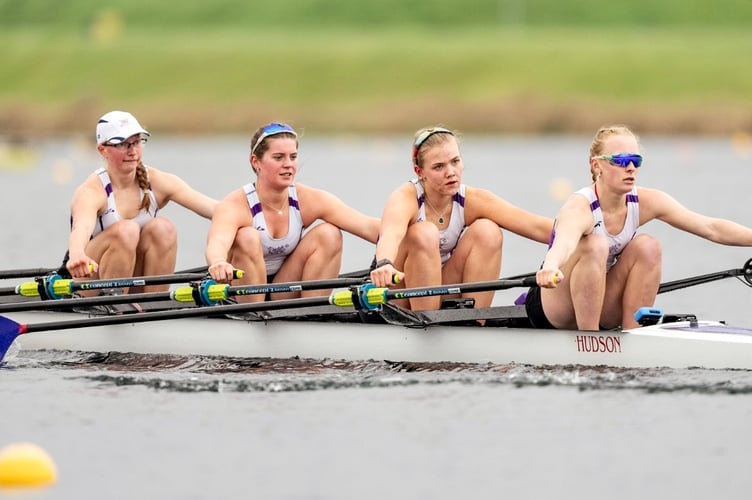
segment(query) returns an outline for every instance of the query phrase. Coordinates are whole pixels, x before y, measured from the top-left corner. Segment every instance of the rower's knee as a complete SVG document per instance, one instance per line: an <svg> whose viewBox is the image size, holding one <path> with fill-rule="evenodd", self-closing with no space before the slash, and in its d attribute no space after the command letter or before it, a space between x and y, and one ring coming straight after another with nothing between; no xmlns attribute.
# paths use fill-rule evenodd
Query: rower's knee
<svg viewBox="0 0 752 500"><path fill-rule="evenodd" d="M329 253L334 254L341 253L343 246L343 240L342 231L335 225L328 223L320 223L310 231L309 236L315 239L316 247L320 250L325 250Z"/></svg>
<svg viewBox="0 0 752 500"><path fill-rule="evenodd" d="M135 252L140 240L140 233L141 229L139 225L132 220L121 220L108 227L106 231L112 247L132 253L136 253Z"/></svg>
<svg viewBox="0 0 752 500"><path fill-rule="evenodd" d="M253 227L248 226L238 229L232 247L232 253L238 253L242 255L251 256L258 254L262 256L262 244L260 232Z"/></svg>
<svg viewBox="0 0 752 500"><path fill-rule="evenodd" d="M605 268L609 254L609 244L607 239L604 235L591 234L581 238L578 247L578 253L581 255L580 260L585 260L602 264Z"/></svg>
<svg viewBox="0 0 752 500"><path fill-rule="evenodd" d="M638 261L646 265L660 269L662 258L662 248L659 240L651 235L645 234L639 234L630 243L629 245L637 255Z"/></svg>
<svg viewBox="0 0 752 500"><path fill-rule="evenodd" d="M438 252L440 239L439 230L433 223L423 221L411 225L408 229L404 240L410 250L410 254L421 253L434 253Z"/></svg>
<svg viewBox="0 0 752 500"><path fill-rule="evenodd" d="M166 218L162 217L157 217L146 224L141 231L141 239L147 239L154 245L165 250L171 249L177 245L177 230L173 222Z"/></svg>
<svg viewBox="0 0 752 500"><path fill-rule="evenodd" d="M503 234L499 226L489 219L481 218L473 222L467 229L467 236L473 237L473 247L477 248L481 247L490 250L500 250L503 242Z"/></svg>

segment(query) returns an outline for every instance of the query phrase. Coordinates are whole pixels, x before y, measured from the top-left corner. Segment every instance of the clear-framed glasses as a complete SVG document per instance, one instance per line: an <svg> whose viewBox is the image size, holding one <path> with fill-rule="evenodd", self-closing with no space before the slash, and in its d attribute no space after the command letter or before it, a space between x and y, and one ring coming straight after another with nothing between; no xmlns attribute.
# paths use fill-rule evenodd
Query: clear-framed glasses
<svg viewBox="0 0 752 500"><path fill-rule="evenodd" d="M124 141L120 143L114 144L105 143L104 146L111 147L122 151L126 151L133 147L138 147L142 146L147 143L147 137L141 137L131 141Z"/></svg>
<svg viewBox="0 0 752 500"><path fill-rule="evenodd" d="M292 134L295 138L297 135L293 128L288 125L279 123L271 123L263 128L261 133L258 138L252 146L251 150L251 154L253 154L258 146L264 140L268 137L271 136L284 133Z"/></svg>
<svg viewBox="0 0 752 500"><path fill-rule="evenodd" d="M448 129L441 127L433 127L425 130L416 138L413 147L413 162L417 164L418 154L420 148L425 142L428 138L437 133L446 133L454 136L454 132Z"/></svg>
<svg viewBox="0 0 752 500"><path fill-rule="evenodd" d="M612 165L623 168L627 168L631 162L637 169L641 166L643 159L642 155L635 153L615 153L617 154L595 156L594 159L600 159L607 160Z"/></svg>

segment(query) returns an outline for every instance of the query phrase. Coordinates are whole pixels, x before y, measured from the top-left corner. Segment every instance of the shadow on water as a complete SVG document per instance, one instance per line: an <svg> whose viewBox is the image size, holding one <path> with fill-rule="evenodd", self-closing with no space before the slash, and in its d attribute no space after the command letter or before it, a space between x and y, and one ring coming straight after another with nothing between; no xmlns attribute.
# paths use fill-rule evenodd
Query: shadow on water
<svg viewBox="0 0 752 500"><path fill-rule="evenodd" d="M33 358L22 350L9 368L62 369L64 377L95 382L97 387L141 386L161 391L178 392L293 392L358 388L380 388L448 384L473 384L502 385L520 388L554 386L574 388L580 391L605 390L624 390L654 393L686 392L705 394L752 394L752 370L726 370L653 368L643 369L572 365L544 366L513 364L424 363L372 360L355 362L327 359L320 360L295 358L288 359L161 355L110 352L100 353L50 350L33 352Z"/></svg>

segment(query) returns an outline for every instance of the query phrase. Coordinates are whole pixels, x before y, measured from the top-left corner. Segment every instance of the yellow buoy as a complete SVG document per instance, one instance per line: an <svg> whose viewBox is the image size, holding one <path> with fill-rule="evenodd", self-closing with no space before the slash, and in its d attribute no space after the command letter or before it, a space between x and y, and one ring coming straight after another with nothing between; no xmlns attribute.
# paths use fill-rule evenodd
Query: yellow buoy
<svg viewBox="0 0 752 500"><path fill-rule="evenodd" d="M8 445L0 450L0 487L25 487L46 486L55 482L57 478L57 471L55 465L47 452L40 447L30 443L18 443Z"/></svg>

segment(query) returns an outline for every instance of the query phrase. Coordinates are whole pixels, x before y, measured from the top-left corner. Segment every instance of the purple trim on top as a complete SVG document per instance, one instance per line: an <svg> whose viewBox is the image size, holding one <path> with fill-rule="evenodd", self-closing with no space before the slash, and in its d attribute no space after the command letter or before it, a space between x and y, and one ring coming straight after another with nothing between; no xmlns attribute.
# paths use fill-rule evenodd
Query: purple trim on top
<svg viewBox="0 0 752 500"><path fill-rule="evenodd" d="M636 194L627 194L626 201L628 203L637 203L639 202L638 197Z"/></svg>
<svg viewBox="0 0 752 500"><path fill-rule="evenodd" d="M425 201L425 192L418 197L418 208L420 211L420 208L424 205Z"/></svg>
<svg viewBox="0 0 752 500"><path fill-rule="evenodd" d="M453 201L458 203L460 206L464 208L465 204L465 197L461 195L459 191L453 196Z"/></svg>
<svg viewBox="0 0 752 500"><path fill-rule="evenodd" d="M257 203L253 205L250 210L251 210L252 217L255 217L258 213L262 212L262 207L261 203Z"/></svg>
<svg viewBox="0 0 752 500"><path fill-rule="evenodd" d="M291 197L288 197L288 205L300 211L299 202Z"/></svg>
<svg viewBox="0 0 752 500"><path fill-rule="evenodd" d="M598 201L597 199L591 203L590 206L591 211L594 211L600 207L599 199Z"/></svg>
<svg viewBox="0 0 752 500"><path fill-rule="evenodd" d="M111 183L108 183L105 187L106 196L108 197L112 194L113 190Z"/></svg>

